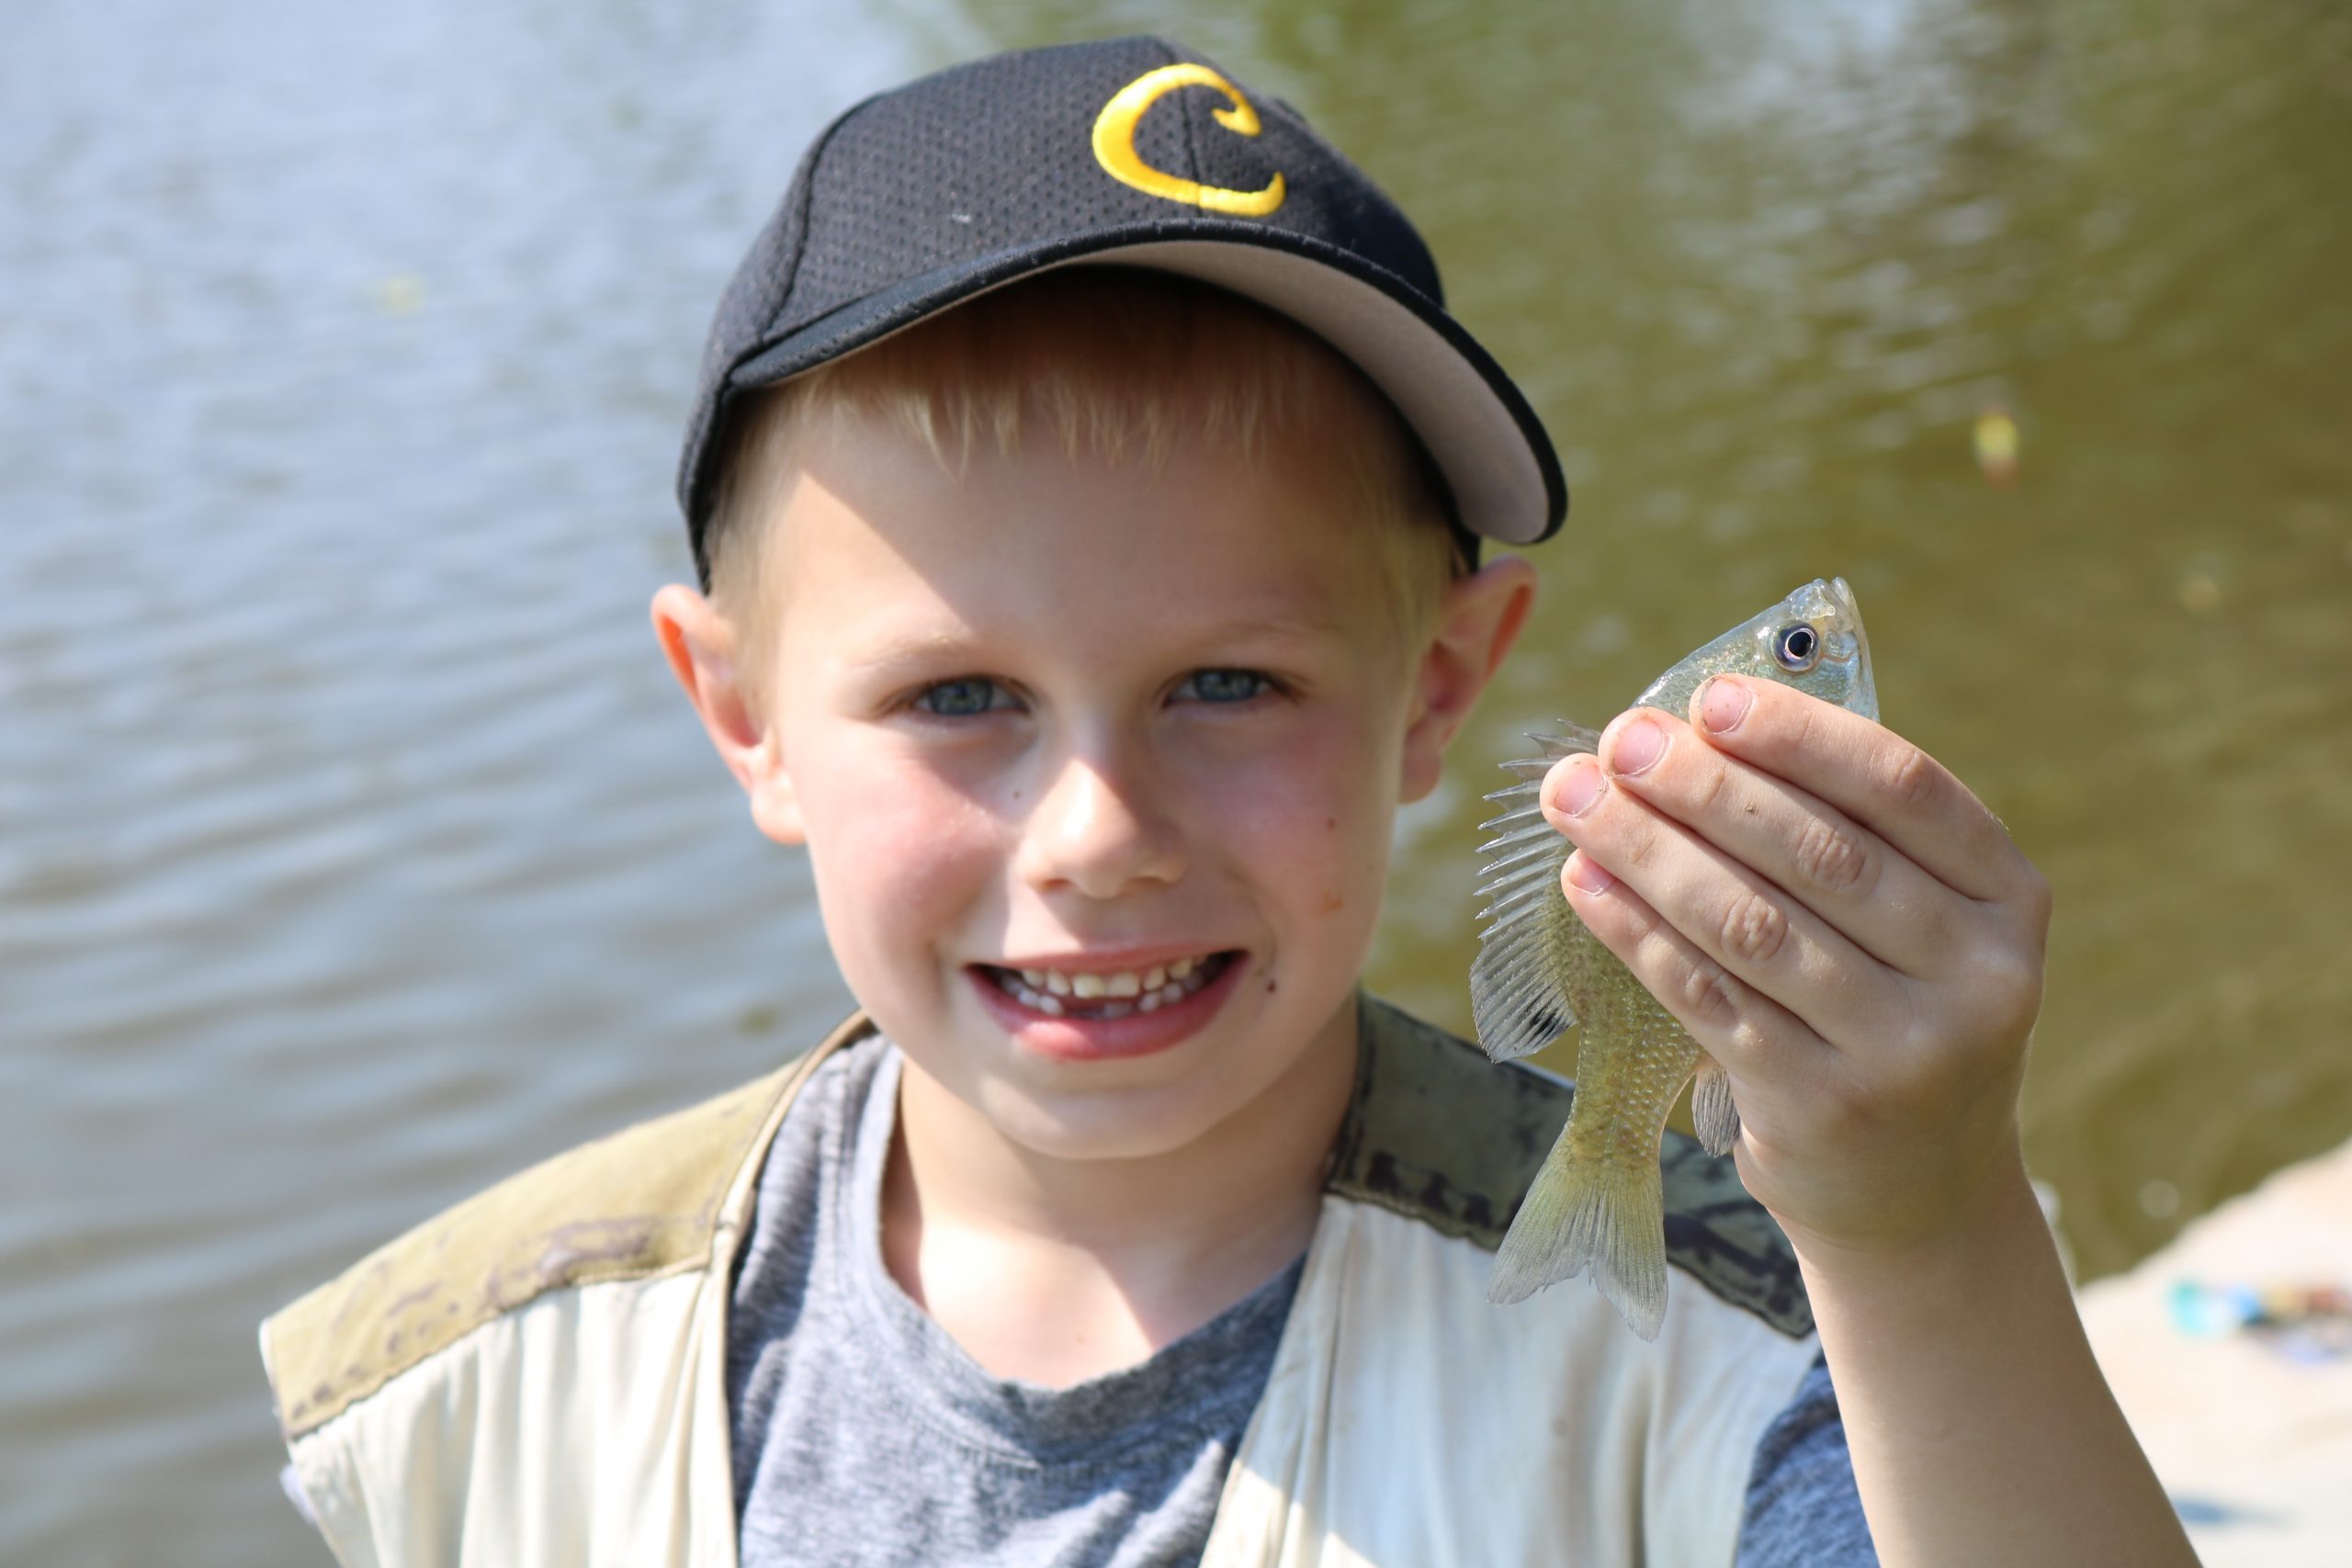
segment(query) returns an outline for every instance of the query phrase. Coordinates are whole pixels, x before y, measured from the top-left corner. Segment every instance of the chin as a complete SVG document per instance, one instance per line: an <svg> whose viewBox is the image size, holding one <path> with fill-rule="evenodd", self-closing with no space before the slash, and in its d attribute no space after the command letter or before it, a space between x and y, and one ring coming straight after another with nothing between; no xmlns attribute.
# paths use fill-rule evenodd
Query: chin
<svg viewBox="0 0 2352 1568"><path fill-rule="evenodd" d="M1177 1087L1097 1091L1082 1095L1036 1096L1019 1091L984 1092L978 1110L1003 1137L1037 1156L1062 1161L1142 1159L1175 1153L1199 1141L1240 1107L1207 1101Z"/></svg>

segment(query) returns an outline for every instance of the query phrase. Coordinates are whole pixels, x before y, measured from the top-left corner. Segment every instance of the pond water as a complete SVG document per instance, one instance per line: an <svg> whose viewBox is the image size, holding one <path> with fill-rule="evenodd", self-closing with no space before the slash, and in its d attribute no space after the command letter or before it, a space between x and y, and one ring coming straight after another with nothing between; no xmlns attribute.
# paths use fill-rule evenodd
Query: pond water
<svg viewBox="0 0 2352 1568"><path fill-rule="evenodd" d="M2352 1135L2352 15L2312 0L2246 8L2212 0L1908 0L1112 5L425 4L338 13L279 3L19 0L0 73L0 1561L53 1565L323 1562L275 1486L277 1448L253 1337L264 1314L423 1216L541 1156L749 1077L848 1003L828 966L802 862L759 839L654 652L645 601L689 570L668 482L707 310L812 131L858 95L973 52L1163 27L1306 111L1418 216L1447 270L1454 308L1521 378L1555 430L1577 494L1569 531L1543 550L1540 620L1460 748L1445 791L1407 818L1374 986L1455 1027L1466 1025L1474 822L1521 730L1561 715L1599 722L1676 655L1815 574L1849 575L1869 616L1886 716L1971 781L2052 877L2060 897L2050 987L2023 1113L2086 1275L2120 1268L2266 1171ZM1997 406L2021 432L2016 481L1992 485L1971 452L1974 422Z"/></svg>

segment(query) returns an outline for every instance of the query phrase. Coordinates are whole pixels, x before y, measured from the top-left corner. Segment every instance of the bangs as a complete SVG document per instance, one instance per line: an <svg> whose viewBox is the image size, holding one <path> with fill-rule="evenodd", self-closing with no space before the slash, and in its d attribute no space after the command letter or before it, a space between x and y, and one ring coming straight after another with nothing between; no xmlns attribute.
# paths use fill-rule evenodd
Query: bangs
<svg viewBox="0 0 2352 1568"><path fill-rule="evenodd" d="M1411 626L1465 564L1447 521L1445 492L1430 459L1391 404L1350 361L1292 320L1206 283L1142 268L1099 265L1047 271L991 291L756 395L736 418L727 446L707 540L714 601L758 649L768 645L765 523L783 502L799 442L847 423L876 423L908 436L959 478L977 457L1046 441L1073 461L1091 457L1160 476L1176 452L1197 446L1257 465L1279 451L1312 451L1340 490L1336 499L1381 537L1400 621Z"/></svg>

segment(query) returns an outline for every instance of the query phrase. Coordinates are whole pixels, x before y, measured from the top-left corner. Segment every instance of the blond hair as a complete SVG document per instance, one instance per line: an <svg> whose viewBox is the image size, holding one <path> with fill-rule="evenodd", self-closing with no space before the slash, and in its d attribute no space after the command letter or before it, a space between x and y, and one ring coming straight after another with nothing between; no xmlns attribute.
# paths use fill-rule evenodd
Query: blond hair
<svg viewBox="0 0 2352 1568"><path fill-rule="evenodd" d="M726 438L707 543L712 601L741 638L743 694L759 712L775 628L768 557L801 437L831 423L876 420L911 437L953 474L987 448L1004 455L1042 434L1074 461L1089 453L1157 475L1188 437L1255 463L1288 444L1309 439L1344 490L1339 504L1363 516L1368 543L1379 548L1390 615L1408 637L1425 632L1445 585L1468 564L1449 524L1442 479L1391 404L1352 364L1291 320L1223 290L1171 274L1097 265L1046 272L995 290L759 394L734 419Z"/></svg>

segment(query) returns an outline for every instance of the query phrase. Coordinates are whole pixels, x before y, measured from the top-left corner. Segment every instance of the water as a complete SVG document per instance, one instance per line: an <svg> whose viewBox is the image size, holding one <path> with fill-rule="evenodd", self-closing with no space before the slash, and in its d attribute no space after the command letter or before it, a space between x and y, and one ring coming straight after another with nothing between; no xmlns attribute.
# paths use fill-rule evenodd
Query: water
<svg viewBox="0 0 2352 1568"><path fill-rule="evenodd" d="M2060 913L2025 1122L2088 1274L2120 1267L2265 1171L2352 1134L2352 304L2339 148L2352 144L2352 19L2323 5L1917 3L1270 6L831 6L311 7L225 0L197 27L156 0L19 0L0 71L0 1562L209 1565L324 1560L274 1489L275 1438L252 1336L262 1314L412 1222L538 1156L748 1077L841 1010L800 862L760 839L654 653L645 600L688 570L667 487L702 329L719 284L821 120L862 93L971 52L1126 28L1167 27L1303 107L1423 221L1464 317L1523 378L1556 433L1578 497L1569 533L1540 552L1547 608L1458 751L1446 791L1408 818L1374 984L1448 1023L1466 1024L1471 824L1520 728L1559 715L1599 721L1680 651L1812 575L1846 572L1868 611L1887 717L1974 784L2054 880ZM2020 482L1990 488L1969 455L1972 420L1998 403L2024 432Z"/></svg>

